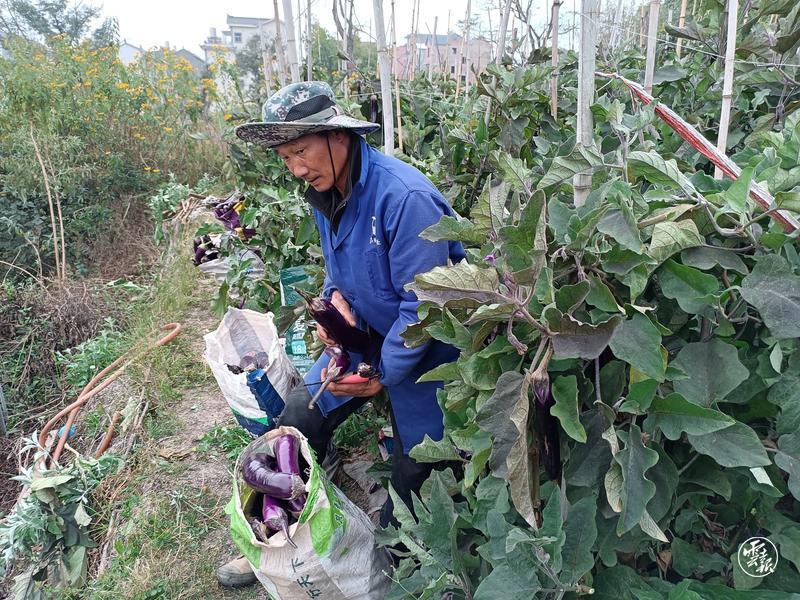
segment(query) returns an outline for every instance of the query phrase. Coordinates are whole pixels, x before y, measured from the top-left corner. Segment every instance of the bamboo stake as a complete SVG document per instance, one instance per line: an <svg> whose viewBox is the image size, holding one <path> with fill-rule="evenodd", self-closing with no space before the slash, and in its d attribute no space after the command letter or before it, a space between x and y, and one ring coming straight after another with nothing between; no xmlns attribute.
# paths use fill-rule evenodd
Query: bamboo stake
<svg viewBox="0 0 800 600"><path fill-rule="evenodd" d="M394 58L397 46L396 45L396 31L395 8L395 0L391 0L392 38L392 45L393 49L392 54L392 69L394 73L394 82L395 92L398 146L401 153L404 151L403 140L402 119L400 107L400 98L399 79Z"/></svg>
<svg viewBox="0 0 800 600"><path fill-rule="evenodd" d="M311 2L311 0L307 0L307 12L306 35L306 54L307 80L310 81L313 79L312 34Z"/></svg>
<svg viewBox="0 0 800 600"><path fill-rule="evenodd" d="M558 85L559 47L558 49L559 23L559 11L561 4L561 0L553 0L552 5L551 21L552 37L551 65L553 69L550 81L551 103L551 112L553 119L557 119L558 102L557 93Z"/></svg>
<svg viewBox="0 0 800 600"><path fill-rule="evenodd" d="M593 120L590 108L594 100L595 84L594 80L597 30L596 24L599 18L599 0L582 0L581 15L581 30L578 83L577 138L576 143L589 148L593 145ZM574 197L574 203L576 207L584 205L591 190L592 177L591 173L578 173L573 177Z"/></svg>
<svg viewBox="0 0 800 600"><path fill-rule="evenodd" d="M279 13L278 0L273 0L275 15L275 24L276 28L275 43L278 66L279 71L278 76L279 82L282 87L286 86L286 64L285 49L283 45Z"/></svg>
<svg viewBox="0 0 800 600"><path fill-rule="evenodd" d="M433 73L433 58L431 50L431 43L427 44L428 64L428 77L429 81L432 81ZM432 36L432 43L436 45L437 51L438 52L437 30L438 22L438 16L435 16L433 33Z"/></svg>
<svg viewBox="0 0 800 600"><path fill-rule="evenodd" d="M33 122L31 120L30 125L30 136L36 156L40 166L44 183L48 204L51 223L51 227L53 239L55 266L57 278L62 279L62 273L59 249L59 235L56 226L55 210L47 173L44 162L35 138Z"/></svg>
<svg viewBox="0 0 800 600"><path fill-rule="evenodd" d="M460 50L457 57L456 74L456 89L455 98L458 99L460 93L464 59L466 35L466 29L470 16L471 0L468 1L465 23L465 35L462 36Z"/></svg>
<svg viewBox="0 0 800 600"><path fill-rule="evenodd" d="M268 50L266 43L262 43L262 64L265 81L265 92L268 98L272 93L272 58L271 51Z"/></svg>
<svg viewBox="0 0 800 600"><path fill-rule="evenodd" d="M295 33L293 13L292 0L283 0L284 10L284 16L286 35L287 54L291 79L293 83L299 81L299 68L297 46L295 37Z"/></svg>
<svg viewBox="0 0 800 600"><path fill-rule="evenodd" d="M645 17L645 6L643 3L640 7L640 26L639 43L640 49L645 49L645 31L644 27Z"/></svg>
<svg viewBox="0 0 800 600"><path fill-rule="evenodd" d="M737 25L738 7L738 0L728 0L727 40L726 45L722 100L717 148L723 153L727 152L727 144L732 98ZM716 166L714 178L720 180L723 174L720 168Z"/></svg>
<svg viewBox="0 0 800 600"><path fill-rule="evenodd" d="M687 8L688 0L682 0L680 9L678 25L682 29L685 25L686 12ZM683 38L678 36L675 49L677 58L681 57L682 42Z"/></svg>
<svg viewBox="0 0 800 600"><path fill-rule="evenodd" d="M612 49L616 49L618 47L620 38L622 37L620 32L623 20L623 16L624 0L618 0L617 8L612 18L612 28L610 38L610 45Z"/></svg>
<svg viewBox="0 0 800 600"><path fill-rule="evenodd" d="M501 20L498 43L494 61L496 65L500 65L505 54L507 26L511 7L511 0L506 0ZM491 115L492 99L490 96L487 101L487 105L484 119L485 124L488 129ZM494 76L492 79L493 85L497 82Z"/></svg>
<svg viewBox="0 0 800 600"><path fill-rule="evenodd" d="M415 75L417 58L416 56L417 52L416 45L416 31L415 26L418 7L418 0L412 0L411 34L410 44L411 50L409 76L409 80L414 81Z"/></svg>
<svg viewBox="0 0 800 600"><path fill-rule="evenodd" d="M65 248L65 241L64 224L60 199L57 182L58 183L55 170L50 159L50 153L45 143L43 153L50 171L50 177L57 183L53 187L53 191L57 212L57 216L60 234L61 250L61 275L62 279L66 279L66 272L67 262Z"/></svg>
<svg viewBox="0 0 800 600"><path fill-rule="evenodd" d="M644 86L647 93L652 93L655 63L656 45L657 44L656 37L658 28L659 18L660 0L651 0L650 5L646 61Z"/></svg>
<svg viewBox="0 0 800 600"><path fill-rule="evenodd" d="M383 15L382 0L373 0L374 12L374 18L376 25L377 46L380 68L380 80L382 100L384 138L384 153L392 155L394 151L394 133L391 94L391 76Z"/></svg>
<svg viewBox="0 0 800 600"><path fill-rule="evenodd" d="M464 93L465 98L469 95L471 67L470 58L470 31L471 9L471 0L468 0L467 5L467 17L465 29L465 55L463 61L463 65L462 70L465 66L466 70Z"/></svg>

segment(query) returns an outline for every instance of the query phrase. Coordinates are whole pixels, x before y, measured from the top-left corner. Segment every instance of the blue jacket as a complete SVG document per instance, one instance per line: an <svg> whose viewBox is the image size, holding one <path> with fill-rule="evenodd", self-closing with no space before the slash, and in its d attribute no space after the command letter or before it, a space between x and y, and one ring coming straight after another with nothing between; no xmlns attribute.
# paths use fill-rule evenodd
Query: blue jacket
<svg viewBox="0 0 800 600"><path fill-rule="evenodd" d="M360 151L360 172L352 172L350 193L334 233L327 217L315 208L314 215L326 264L325 295L337 288L351 306L359 319L384 336L380 365L381 381L388 392L400 437L406 453L427 435L437 441L443 436L443 416L435 395L442 382L415 383L420 376L438 365L456 360L459 350L435 340L413 349L406 348L400 335L408 326L419 321L417 309L420 304L415 295L403 288L418 275L436 267L458 262L466 257L460 242L430 242L419 238L420 232L439 221L443 215L452 215L453 211L442 195L424 175L414 167L378 151L360 137L353 149ZM350 399L325 393L318 404L325 414ZM315 365L306 380L318 380L320 365Z"/></svg>

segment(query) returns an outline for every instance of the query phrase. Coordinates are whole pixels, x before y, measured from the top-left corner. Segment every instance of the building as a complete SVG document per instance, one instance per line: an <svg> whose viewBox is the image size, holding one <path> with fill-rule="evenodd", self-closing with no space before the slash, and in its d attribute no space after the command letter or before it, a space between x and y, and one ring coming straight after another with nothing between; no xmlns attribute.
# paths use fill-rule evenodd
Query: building
<svg viewBox="0 0 800 600"><path fill-rule="evenodd" d="M227 20L228 29L221 32L221 36L217 34L217 29L212 27L206 40L201 46L205 54L204 59L206 64L212 64L221 53L227 60L235 60L235 54L244 48L253 37L259 36L267 43L271 42L275 36L276 23L274 18L237 17L228 15Z"/></svg>
<svg viewBox="0 0 800 600"><path fill-rule="evenodd" d="M121 62L127 66L135 61L145 52L142 48L124 41L119 45L118 55Z"/></svg>
<svg viewBox="0 0 800 600"><path fill-rule="evenodd" d="M206 70L206 64L203 59L186 49L183 48L174 52L177 56L186 60L191 64L193 71L196 75L202 75Z"/></svg>
<svg viewBox="0 0 800 600"><path fill-rule="evenodd" d="M475 83L475 72L481 73L493 59L493 47L490 41L482 37L470 39L468 48L463 48L464 42L463 37L454 33L444 35L417 35L415 41L411 35L406 36L406 45L395 48L393 60L393 72L401 79L410 79L411 75L413 48L416 47L415 71L417 76L430 73L443 74L455 79L459 72L457 59L461 58L462 67L460 72L463 84L469 73L470 83Z"/></svg>

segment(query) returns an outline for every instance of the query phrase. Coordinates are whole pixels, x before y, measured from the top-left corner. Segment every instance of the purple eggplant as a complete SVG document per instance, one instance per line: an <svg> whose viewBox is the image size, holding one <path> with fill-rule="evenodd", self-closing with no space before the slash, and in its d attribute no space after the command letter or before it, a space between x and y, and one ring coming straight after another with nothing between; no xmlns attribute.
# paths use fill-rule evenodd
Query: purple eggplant
<svg viewBox="0 0 800 600"><path fill-rule="evenodd" d="M302 476L299 461L299 440L292 435L286 434L276 439L273 446L273 450L275 455L277 469L281 472ZM287 505L290 512L297 519L304 508L307 497L305 493L298 497L287 501Z"/></svg>
<svg viewBox="0 0 800 600"><path fill-rule="evenodd" d="M299 475L277 472L270 467L267 455L262 453L248 452L242 459L242 471L245 482L257 491L276 498L288 500L297 498L305 492L305 484Z"/></svg>
<svg viewBox="0 0 800 600"><path fill-rule="evenodd" d="M276 465L279 472L297 475L301 475L299 463L299 440L294 435L286 434L277 438L273 444L273 452L275 456Z"/></svg>
<svg viewBox="0 0 800 600"><path fill-rule="evenodd" d="M348 353L339 346L329 346L325 348L325 354L334 361L334 364L328 368L326 376L319 388L312 397L308 406L309 410L313 409L321 395L326 390L330 383L343 375L350 368L350 358Z"/></svg>
<svg viewBox="0 0 800 600"><path fill-rule="evenodd" d="M372 330L366 331L350 325L344 317L330 300L322 297L314 297L300 289L294 288L304 299L313 319L325 330L330 338L345 350L354 352L362 355L365 361L371 362L379 355L383 340L381 336Z"/></svg>
<svg viewBox="0 0 800 600"><path fill-rule="evenodd" d="M288 528L289 527L288 516L285 510L281 507L276 499L265 493L262 502L262 514L263 522L270 530L277 531L283 531L286 539L289 544L296 548L296 544L291 539Z"/></svg>
<svg viewBox="0 0 800 600"><path fill-rule="evenodd" d="M551 480L557 480L561 474L561 469L559 425L557 419L551 415L550 410L555 403L551 390L549 376L546 370L536 370L532 377L532 384L534 395L535 416L538 432L539 450L546 473Z"/></svg>

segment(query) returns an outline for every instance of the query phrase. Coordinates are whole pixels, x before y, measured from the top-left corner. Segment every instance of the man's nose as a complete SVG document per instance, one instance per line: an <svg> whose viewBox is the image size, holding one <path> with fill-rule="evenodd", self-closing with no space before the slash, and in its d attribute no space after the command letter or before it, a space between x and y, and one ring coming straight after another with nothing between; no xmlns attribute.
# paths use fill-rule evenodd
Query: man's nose
<svg viewBox="0 0 800 600"><path fill-rule="evenodd" d="M307 167L302 163L298 161L293 161L289 164L289 168L293 175L298 178L303 179L305 178L309 171Z"/></svg>

